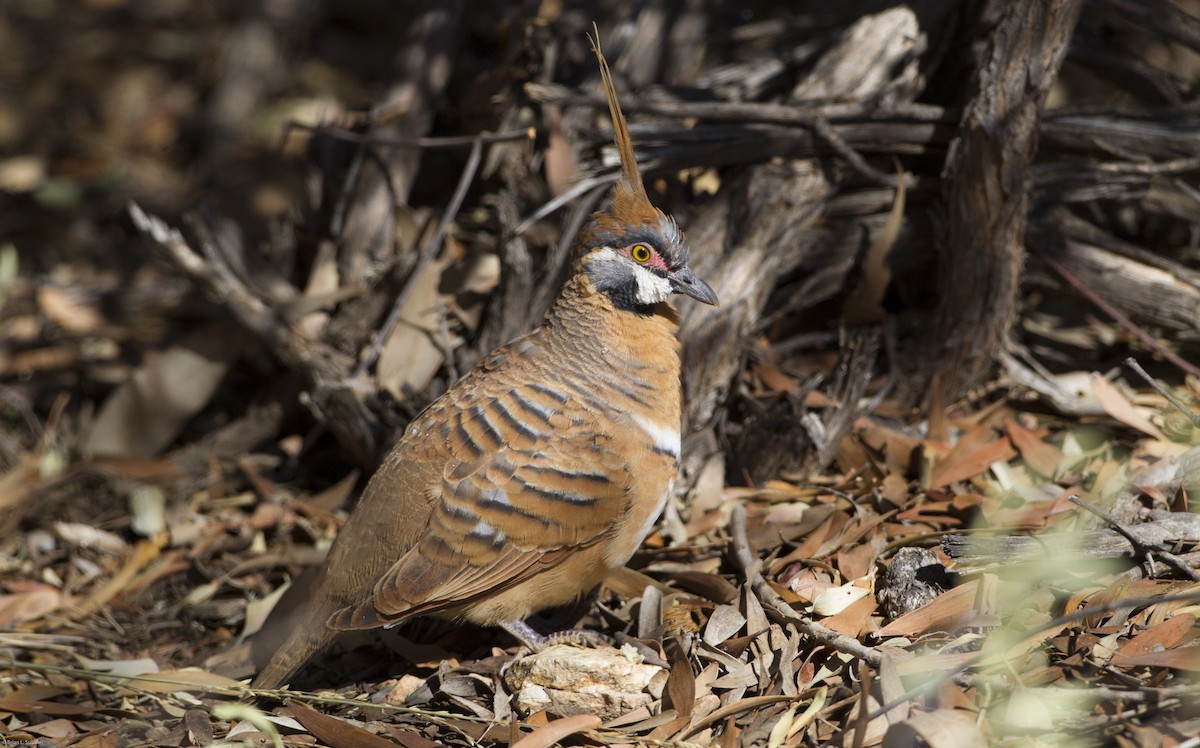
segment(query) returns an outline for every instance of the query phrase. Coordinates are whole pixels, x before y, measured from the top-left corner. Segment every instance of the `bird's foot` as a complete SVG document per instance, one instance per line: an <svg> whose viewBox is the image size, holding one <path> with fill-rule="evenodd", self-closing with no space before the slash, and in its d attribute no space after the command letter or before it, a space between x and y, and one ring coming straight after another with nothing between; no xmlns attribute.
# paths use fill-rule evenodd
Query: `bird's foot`
<svg viewBox="0 0 1200 748"><path fill-rule="evenodd" d="M500 623L499 626L532 651L538 653L550 646L558 644L566 644L576 646L599 647L610 643L606 636L588 629L573 629L555 632L548 635L541 634L524 621L519 619Z"/></svg>

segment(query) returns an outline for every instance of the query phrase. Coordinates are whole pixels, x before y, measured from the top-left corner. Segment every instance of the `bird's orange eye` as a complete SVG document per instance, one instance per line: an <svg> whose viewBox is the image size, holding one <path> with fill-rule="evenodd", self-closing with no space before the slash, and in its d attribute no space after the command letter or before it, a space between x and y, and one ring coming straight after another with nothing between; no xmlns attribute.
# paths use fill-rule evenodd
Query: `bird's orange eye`
<svg viewBox="0 0 1200 748"><path fill-rule="evenodd" d="M640 263L647 263L651 258L652 252L645 244L636 244L631 248L630 253L631 257L636 261Z"/></svg>

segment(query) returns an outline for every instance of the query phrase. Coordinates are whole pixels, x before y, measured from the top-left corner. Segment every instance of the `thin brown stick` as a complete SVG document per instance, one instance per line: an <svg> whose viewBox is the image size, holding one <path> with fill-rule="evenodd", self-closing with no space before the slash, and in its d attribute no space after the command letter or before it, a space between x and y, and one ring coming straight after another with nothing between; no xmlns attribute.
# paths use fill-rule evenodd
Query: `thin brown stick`
<svg viewBox="0 0 1200 748"><path fill-rule="evenodd" d="M756 595L788 623L818 642L839 651L858 657L874 668L879 668L882 658L878 652L854 639L838 633L815 622L800 616L773 590L761 573L761 561L750 547L746 527L746 516L744 507L740 505L734 508L731 518L731 527L733 550L738 563Z"/></svg>
<svg viewBox="0 0 1200 748"><path fill-rule="evenodd" d="M1063 266L1044 253L1039 252L1044 262L1078 292L1103 311L1145 345L1185 372L1200 377L1200 368L1188 362L1169 349L1090 289Z"/></svg>
<svg viewBox="0 0 1200 748"><path fill-rule="evenodd" d="M1150 386L1181 412L1188 417L1195 426L1200 427L1200 416L1191 409L1148 373L1133 356L1125 359L1124 364L1133 370Z"/></svg>

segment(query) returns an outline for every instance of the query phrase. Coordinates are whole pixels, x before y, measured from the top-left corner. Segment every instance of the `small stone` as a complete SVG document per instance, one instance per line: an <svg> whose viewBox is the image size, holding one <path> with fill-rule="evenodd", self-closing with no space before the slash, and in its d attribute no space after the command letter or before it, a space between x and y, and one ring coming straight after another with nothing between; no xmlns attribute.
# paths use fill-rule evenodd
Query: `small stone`
<svg viewBox="0 0 1200 748"><path fill-rule="evenodd" d="M633 647L627 645L618 650L611 648L583 649L566 645L556 645L513 662L504 674L505 683L515 698L516 709L526 714L542 710L559 717L586 713L609 719L650 704L662 696L668 674L666 669L646 663Z"/></svg>

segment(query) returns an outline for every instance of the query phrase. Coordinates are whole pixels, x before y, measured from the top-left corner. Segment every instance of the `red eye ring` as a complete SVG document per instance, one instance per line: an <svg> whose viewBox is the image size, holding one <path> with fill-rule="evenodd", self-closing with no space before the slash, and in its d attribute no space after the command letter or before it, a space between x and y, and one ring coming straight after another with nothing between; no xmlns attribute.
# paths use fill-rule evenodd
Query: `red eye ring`
<svg viewBox="0 0 1200 748"><path fill-rule="evenodd" d="M630 256L637 262L643 264L649 262L652 256L652 251L644 244L634 244L630 250Z"/></svg>

